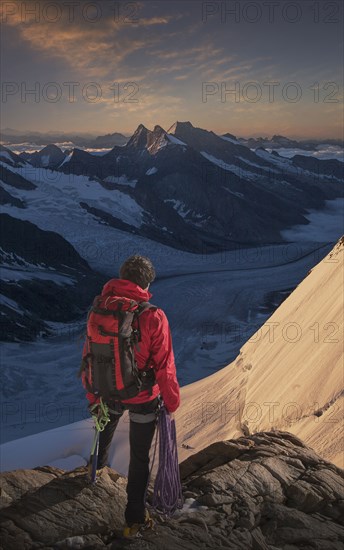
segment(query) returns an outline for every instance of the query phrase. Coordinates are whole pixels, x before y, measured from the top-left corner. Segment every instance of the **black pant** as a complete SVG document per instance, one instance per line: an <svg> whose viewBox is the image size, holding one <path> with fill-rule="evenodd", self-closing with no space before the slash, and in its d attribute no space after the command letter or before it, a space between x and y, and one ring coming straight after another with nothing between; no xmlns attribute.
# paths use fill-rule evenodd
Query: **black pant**
<svg viewBox="0 0 344 550"><path fill-rule="evenodd" d="M144 496L149 474L149 453L154 435L156 426L156 420L141 423L130 418L129 436L130 448L130 460L128 474L128 481L126 490L128 499L125 514L126 523L129 527L134 523L143 523L145 518L145 507ZM140 404L124 404L118 402L110 407L115 409L118 414L110 413L110 421L102 432L100 432L99 441L98 468L107 465L109 452L112 439L120 418L126 408L133 413L137 413L144 415L155 412L158 405L158 397L151 401Z"/></svg>

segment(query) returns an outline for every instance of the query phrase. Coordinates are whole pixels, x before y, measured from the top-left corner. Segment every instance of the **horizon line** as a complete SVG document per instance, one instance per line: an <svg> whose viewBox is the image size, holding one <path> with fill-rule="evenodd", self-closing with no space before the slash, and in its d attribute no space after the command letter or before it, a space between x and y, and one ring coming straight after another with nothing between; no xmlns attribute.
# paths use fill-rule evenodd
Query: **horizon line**
<svg viewBox="0 0 344 550"><path fill-rule="evenodd" d="M97 138L96 137L113 134L115 133L120 134L129 139L136 131L140 125L145 126L148 130L152 131L140 122L130 134L126 131L116 130L113 131L109 130L104 130L104 134L96 133L93 131L81 130L83 131L73 130L69 131L63 130L18 130L12 127L0 128L0 135L6 131L10 130L18 133L18 135L32 134L36 133L42 135L49 136L49 134L59 134L67 136L87 135ZM195 126L191 123L194 128L199 128L210 132L211 131L217 135L222 136L228 133L232 134L238 139L256 139L260 138L270 140L276 135L292 140L299 141L310 141L308 140L320 141L329 140L344 141L344 137L336 137L324 136L320 137L302 136L289 136L277 133L274 133L270 135L259 134L256 132L247 137L233 134L228 131L224 134L211 130L197 126ZM177 121L168 128L170 128L177 122L191 122L189 121ZM169 131L163 128L166 133ZM156 126L160 126L157 123ZM17 137L14 134L13 137Z"/></svg>

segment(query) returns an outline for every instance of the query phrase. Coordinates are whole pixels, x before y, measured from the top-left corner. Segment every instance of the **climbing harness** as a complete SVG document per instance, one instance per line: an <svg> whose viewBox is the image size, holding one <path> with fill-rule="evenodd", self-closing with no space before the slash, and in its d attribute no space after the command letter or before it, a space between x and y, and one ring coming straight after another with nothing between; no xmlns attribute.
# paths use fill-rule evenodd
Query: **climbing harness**
<svg viewBox="0 0 344 550"><path fill-rule="evenodd" d="M98 454L99 448L99 435L101 431L103 431L110 420L109 412L109 408L107 404L102 401L101 397L99 403L92 404L89 408L89 410L95 423L94 430L95 428L95 435L91 450L89 463L88 466L88 474L91 482L96 483L97 473Z"/></svg>

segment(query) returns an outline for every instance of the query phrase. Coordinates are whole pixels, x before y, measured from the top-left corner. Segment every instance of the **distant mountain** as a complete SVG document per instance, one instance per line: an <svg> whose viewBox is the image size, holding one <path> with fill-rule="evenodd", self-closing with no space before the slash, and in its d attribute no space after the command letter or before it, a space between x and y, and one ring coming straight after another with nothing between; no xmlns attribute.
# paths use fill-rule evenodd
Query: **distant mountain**
<svg viewBox="0 0 344 550"><path fill-rule="evenodd" d="M14 136L19 135L23 133L27 133L28 132L23 132L13 129L7 127L3 129L0 129L0 135L3 136L3 135Z"/></svg>
<svg viewBox="0 0 344 550"><path fill-rule="evenodd" d="M54 144L49 144L39 151L32 153L21 153L19 156L29 162L34 166L53 169L58 168L65 159L67 155L58 147Z"/></svg>
<svg viewBox="0 0 344 550"><path fill-rule="evenodd" d="M5 129L0 131L0 136L5 145L25 143L41 146L45 146L53 143L58 143L71 142L76 146L92 148L102 147L107 148L113 147L115 145L124 145L128 140L128 138L122 134L117 132L100 136L89 134L76 134L57 132L49 132L45 133L37 132L21 132L9 129Z"/></svg>
<svg viewBox="0 0 344 550"><path fill-rule="evenodd" d="M93 147L95 148L99 147L108 148L112 147L116 145L124 145L128 140L128 138L122 134L117 132L111 134L107 134L103 136L99 136L92 142L90 142L94 144L89 146L89 147Z"/></svg>
<svg viewBox="0 0 344 550"><path fill-rule="evenodd" d="M268 137L248 138L239 138L240 143L252 149L255 149L259 147L270 148L293 148L302 149L308 151L314 151L319 145L328 144L344 148L344 144L343 140L337 139L321 139L299 140L301 141L290 139L281 135L274 135L269 139Z"/></svg>
<svg viewBox="0 0 344 550"><path fill-rule="evenodd" d="M34 167L52 168L67 175L84 176L100 183L104 189L115 191L143 212L140 223L121 216L121 212L111 211L101 202L96 203L80 195L79 207L96 217L98 222L152 239L176 248L192 252L215 251L260 243L283 242L280 231L297 224L309 224L305 216L309 208L321 208L327 199L343 196L343 163L336 160L326 161L298 156L294 159L283 158L276 152L270 153L263 147L252 150L238 141L232 134L220 136L211 131L194 127L189 121L177 122L167 131L157 124L151 131L141 123L125 145L115 146L104 155L95 155L76 147L67 153L51 145L40 152L24 156ZM273 136L280 141L282 136Z"/></svg>

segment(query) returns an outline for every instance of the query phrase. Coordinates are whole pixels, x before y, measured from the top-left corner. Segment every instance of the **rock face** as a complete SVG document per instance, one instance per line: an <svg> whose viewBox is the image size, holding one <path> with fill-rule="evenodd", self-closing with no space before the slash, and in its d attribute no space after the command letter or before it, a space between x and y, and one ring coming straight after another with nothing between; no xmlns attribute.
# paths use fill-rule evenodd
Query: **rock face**
<svg viewBox="0 0 344 550"><path fill-rule="evenodd" d="M0 144L0 158L1 162L13 167L20 167L27 166L29 165L25 158L12 152L12 151L4 146L5 145ZM4 137L2 133L2 138Z"/></svg>
<svg viewBox="0 0 344 550"><path fill-rule="evenodd" d="M40 167L54 169L58 168L65 159L67 155L58 147L55 144L51 143L39 151L30 154L26 154L25 159L30 162L31 166Z"/></svg>
<svg viewBox="0 0 344 550"><path fill-rule="evenodd" d="M289 432L258 432L252 436L215 443L185 460L180 466L185 504L171 519L164 520L152 512L156 520L155 529L144 534L142 539L121 540L126 500L126 478L105 467L96 485L92 486L87 482L85 468L80 468L68 473L50 466L1 474L1 548L17 550L36 548L53 549L78 548L143 549L214 549L295 550L300 548L308 550L342 550L344 541L344 471L324 460Z"/></svg>
<svg viewBox="0 0 344 550"><path fill-rule="evenodd" d="M0 215L0 263L2 275L2 302L0 306L1 318L1 341L29 341L34 339L40 334L49 335L50 331L47 322L66 322L80 318L99 290L100 286L105 283L105 277L93 271L72 245L57 233L43 230L31 222L18 219L4 213ZM3 374L8 368L3 364Z"/></svg>

